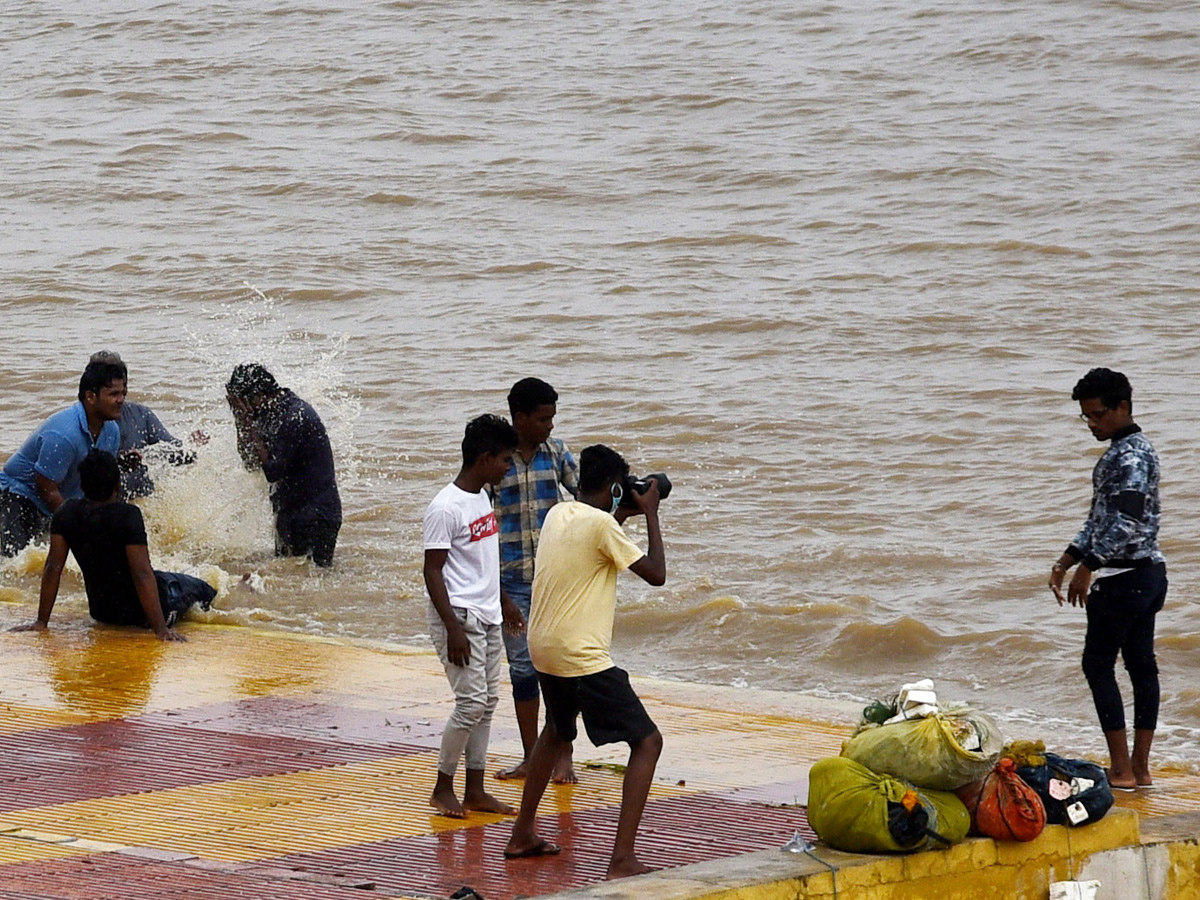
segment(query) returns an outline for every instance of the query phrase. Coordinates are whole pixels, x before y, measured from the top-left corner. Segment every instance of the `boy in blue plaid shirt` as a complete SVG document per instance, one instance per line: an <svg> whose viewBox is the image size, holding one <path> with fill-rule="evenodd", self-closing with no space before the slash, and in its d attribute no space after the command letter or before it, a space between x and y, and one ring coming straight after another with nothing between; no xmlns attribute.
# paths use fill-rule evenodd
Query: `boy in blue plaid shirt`
<svg viewBox="0 0 1200 900"><path fill-rule="evenodd" d="M516 382L507 396L510 412L520 442L512 466L495 492L495 510L500 530L501 588L529 620L535 555L542 525L548 510L563 498L562 488L573 498L578 494L578 465L562 440L551 438L558 394L546 381L530 377ZM525 633L504 635L518 725L525 755L518 765L495 773L498 779L522 778L538 735L539 681L530 659ZM570 746L556 765L553 776L555 783L575 783Z"/></svg>

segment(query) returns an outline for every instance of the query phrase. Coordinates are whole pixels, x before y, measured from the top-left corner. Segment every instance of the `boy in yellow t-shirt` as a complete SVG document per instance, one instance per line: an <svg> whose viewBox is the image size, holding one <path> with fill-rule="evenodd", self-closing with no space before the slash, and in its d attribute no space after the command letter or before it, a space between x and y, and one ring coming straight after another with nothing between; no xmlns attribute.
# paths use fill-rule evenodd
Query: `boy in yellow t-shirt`
<svg viewBox="0 0 1200 900"><path fill-rule="evenodd" d="M557 854L561 848L538 835L533 828L538 806L558 757L577 734L576 719L581 714L589 737L595 745L625 741L631 747L617 832L606 877L616 878L650 871L635 855L635 839L662 746L662 737L630 685L627 673L613 664L609 654L615 609L617 573L626 567L651 585L666 583L665 555L658 516L659 494L657 481L643 494L632 493L635 509L620 506L628 477L628 466L619 454L604 445L593 445L580 454L579 500L555 505L547 514L537 550L528 638L530 653L541 684L548 719L529 760L519 816L504 854L509 859ZM637 511L646 515L649 548L644 555L622 530L619 523Z"/></svg>

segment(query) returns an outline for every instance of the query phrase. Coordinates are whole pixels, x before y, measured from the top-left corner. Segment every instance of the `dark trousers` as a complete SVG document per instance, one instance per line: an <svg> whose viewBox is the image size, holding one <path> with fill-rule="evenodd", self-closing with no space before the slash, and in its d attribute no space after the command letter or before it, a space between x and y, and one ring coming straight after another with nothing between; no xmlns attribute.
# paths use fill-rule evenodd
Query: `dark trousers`
<svg viewBox="0 0 1200 900"><path fill-rule="evenodd" d="M154 574L162 613L168 627L173 626L184 613L194 605L208 610L217 592L208 583L197 577L182 573L154 570ZM98 621L113 625L149 627L150 623L135 593L131 593L123 602L99 607L89 605L92 616Z"/></svg>
<svg viewBox="0 0 1200 900"><path fill-rule="evenodd" d="M161 605L165 617L174 612L177 616L185 612L193 605L199 605L203 609L208 610L216 594L216 590L203 580L195 576L180 573L154 570Z"/></svg>
<svg viewBox="0 0 1200 900"><path fill-rule="evenodd" d="M32 501L25 497L6 490L0 490L0 555L7 557L14 557L33 541L44 537L49 533L50 519L41 512Z"/></svg>
<svg viewBox="0 0 1200 900"><path fill-rule="evenodd" d="M341 521L316 518L305 516L289 516L283 513L278 513L276 521L276 556L310 556L316 565L323 567L331 567L332 563Z"/></svg>
<svg viewBox="0 0 1200 900"><path fill-rule="evenodd" d="M1119 652L1131 680L1134 696L1134 728L1152 730L1156 727L1160 696L1158 670L1154 649L1155 616L1163 607L1167 591L1166 565L1161 563L1098 579L1093 585L1087 601L1087 629L1082 664L1094 701L1102 729L1108 731L1124 729L1126 725L1123 701L1115 676L1115 662Z"/></svg>

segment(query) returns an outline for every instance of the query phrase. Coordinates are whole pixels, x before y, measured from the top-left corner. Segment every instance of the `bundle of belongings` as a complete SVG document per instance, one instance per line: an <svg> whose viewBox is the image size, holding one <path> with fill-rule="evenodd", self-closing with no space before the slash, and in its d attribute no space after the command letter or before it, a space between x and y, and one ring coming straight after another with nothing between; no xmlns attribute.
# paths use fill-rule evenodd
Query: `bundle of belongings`
<svg viewBox="0 0 1200 900"><path fill-rule="evenodd" d="M1078 826L1097 821L1104 816L1113 805L1114 799L1104 768L1085 760L1065 758L1045 750L1042 741L1032 743L1023 741L1013 745L1013 757L1017 766L1016 774L1037 793L1044 805L1047 824L1064 824L1070 826Z"/></svg>
<svg viewBox="0 0 1200 900"><path fill-rule="evenodd" d="M1082 760L1070 760L1045 752L1042 742L1017 742L1006 747L992 718L964 704L939 703L931 681L925 680L904 686L894 698L867 706L857 731L843 745L841 756L817 762L810 771L808 819L820 839L833 848L851 852L907 852L949 846L971 834L1002 840L1030 841L1037 837L1047 823L1079 825L1100 819L1114 802L1102 768Z"/></svg>
<svg viewBox="0 0 1200 900"><path fill-rule="evenodd" d="M1003 755L991 772L982 779L957 789L956 794L964 803L971 816L971 833L1000 840L1031 841L1041 833L1047 821L1047 814L1041 797L1017 774L1015 762L1009 757Z"/></svg>
<svg viewBox="0 0 1200 900"><path fill-rule="evenodd" d="M917 851L960 842L969 832L970 816L964 804L951 792L921 789L885 774L878 774L845 756L820 760L810 769L808 819L821 841L839 850L864 853Z"/></svg>

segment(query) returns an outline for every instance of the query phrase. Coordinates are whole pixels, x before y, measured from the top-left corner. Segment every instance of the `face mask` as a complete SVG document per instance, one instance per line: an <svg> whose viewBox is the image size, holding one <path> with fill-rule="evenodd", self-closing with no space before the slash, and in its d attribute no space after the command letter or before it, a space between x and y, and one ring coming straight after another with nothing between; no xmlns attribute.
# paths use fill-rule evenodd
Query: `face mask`
<svg viewBox="0 0 1200 900"><path fill-rule="evenodd" d="M610 510L610 514L615 515L624 494L623 486L619 484L615 484L611 487L610 491L612 498L612 502Z"/></svg>

